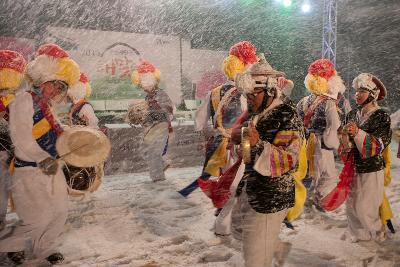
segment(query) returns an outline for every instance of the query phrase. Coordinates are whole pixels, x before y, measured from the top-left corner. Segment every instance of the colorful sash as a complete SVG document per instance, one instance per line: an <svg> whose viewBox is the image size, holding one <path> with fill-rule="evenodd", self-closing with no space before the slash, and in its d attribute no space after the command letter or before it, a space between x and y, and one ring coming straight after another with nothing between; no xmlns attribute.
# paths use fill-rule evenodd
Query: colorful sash
<svg viewBox="0 0 400 267"><path fill-rule="evenodd" d="M324 209L328 211L332 211L336 209L342 205L345 201L350 191L350 187L355 173L355 168L354 147L347 155L343 156L342 159L344 163L344 166L339 176L339 181L335 188L331 191L328 195L321 199L321 205ZM339 148L339 155L340 153L341 148Z"/></svg>
<svg viewBox="0 0 400 267"><path fill-rule="evenodd" d="M221 100L221 93L222 85L221 85L211 91L211 100L212 106L214 110L214 112L216 112L218 108L219 104Z"/></svg>
<svg viewBox="0 0 400 267"><path fill-rule="evenodd" d="M222 138L214 138L213 142L213 146L209 147L214 150L209 160L205 163L204 171L212 176L217 177L221 175L221 170L226 166L227 162L227 156L228 146L231 135L232 128L224 128L223 121L224 112L224 108L231 103L232 98L237 94L237 90L234 86L226 92L222 98L222 99L216 97L220 95L220 91L222 87L218 87L212 91L212 102L214 107L215 113L215 123L214 127L219 131ZM214 105L218 103L216 110Z"/></svg>
<svg viewBox="0 0 400 267"><path fill-rule="evenodd" d="M219 208L223 207L230 197L230 188L235 178L237 172L240 166L242 160L243 159L239 158L234 165L233 165L226 171L216 180L204 180L199 178L197 181L199 186L204 193L212 200L214 207Z"/></svg>
<svg viewBox="0 0 400 267"><path fill-rule="evenodd" d="M380 206L379 211L380 217L382 224L386 224L391 232L395 233L394 227L391 224L391 218L393 218L393 214L391 206L389 201L385 192L384 191L382 204ZM391 171L390 173L392 161L391 156L392 155L390 145L383 150L383 151L382 155L384 159L385 164L384 173L384 187L388 187L391 182Z"/></svg>
<svg viewBox="0 0 400 267"><path fill-rule="evenodd" d="M294 220L299 217L303 210L304 206L307 196L307 188L303 185L302 181L307 174L307 167L306 144L306 140L304 139L301 146L299 154L298 162L298 166L296 170L292 175L294 179L295 183L295 202L293 207L288 210L287 219L290 223Z"/></svg>
<svg viewBox="0 0 400 267"><path fill-rule="evenodd" d="M34 115L33 116L33 125L32 134L38 144L44 151L48 152L51 156L56 157L57 155L56 146L55 146L57 138L63 131L61 127L57 122L54 117L47 102L42 99L39 95L34 92L29 92L32 96L33 100Z"/></svg>
<svg viewBox="0 0 400 267"><path fill-rule="evenodd" d="M306 152L306 158L307 156L309 170L309 174L311 177L315 177L316 174L315 161L314 159L316 146L317 144L317 138L315 134L316 133L311 133L307 141Z"/></svg>
<svg viewBox="0 0 400 267"><path fill-rule="evenodd" d="M355 168L354 153L352 149L348 154L346 159L342 158L345 164L343 169L339 177L340 180L336 187L326 196L321 200L321 205L324 209L328 211L332 211L336 209L345 202L349 193L351 184L355 173ZM391 218L393 218L393 214L390 203L385 192L383 192L383 199L381 204L379 208L379 213L382 224L385 225L385 223L393 234L395 231L391 222ZM382 154L384 158L385 162L384 177L384 186L386 187L390 184L391 178L390 172L391 162L391 150L389 145L385 149Z"/></svg>
<svg viewBox="0 0 400 267"><path fill-rule="evenodd" d="M209 179L205 180L201 178L201 177L197 179L197 184L206 195L211 199L213 203L216 208L222 208L223 206L230 197L230 187L233 182L235 178L236 173L240 166L242 160L240 157L236 163L223 173L219 177L217 180L211 180ZM245 110L238 119L232 129L240 129L243 123L248 119L248 114Z"/></svg>

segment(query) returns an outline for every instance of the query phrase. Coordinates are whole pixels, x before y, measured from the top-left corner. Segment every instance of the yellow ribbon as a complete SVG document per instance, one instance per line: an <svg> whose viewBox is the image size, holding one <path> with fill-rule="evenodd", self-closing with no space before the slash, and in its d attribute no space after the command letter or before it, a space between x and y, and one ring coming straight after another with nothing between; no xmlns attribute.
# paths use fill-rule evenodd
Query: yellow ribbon
<svg viewBox="0 0 400 267"><path fill-rule="evenodd" d="M292 221L299 217L303 210L307 195L307 188L303 185L302 181L307 173L307 143L305 139L302 142L300 149L298 162L298 166L295 172L292 174L295 182L295 203L293 207L288 210L287 217L288 221Z"/></svg>

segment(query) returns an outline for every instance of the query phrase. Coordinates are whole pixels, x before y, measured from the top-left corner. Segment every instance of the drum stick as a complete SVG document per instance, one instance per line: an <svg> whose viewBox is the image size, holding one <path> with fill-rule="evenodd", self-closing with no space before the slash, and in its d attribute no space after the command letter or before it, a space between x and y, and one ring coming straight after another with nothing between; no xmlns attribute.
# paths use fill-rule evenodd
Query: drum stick
<svg viewBox="0 0 400 267"><path fill-rule="evenodd" d="M57 157L56 159L58 160L62 159L76 151L83 148L84 147L89 145L90 144L85 144L72 150L62 155Z"/></svg>

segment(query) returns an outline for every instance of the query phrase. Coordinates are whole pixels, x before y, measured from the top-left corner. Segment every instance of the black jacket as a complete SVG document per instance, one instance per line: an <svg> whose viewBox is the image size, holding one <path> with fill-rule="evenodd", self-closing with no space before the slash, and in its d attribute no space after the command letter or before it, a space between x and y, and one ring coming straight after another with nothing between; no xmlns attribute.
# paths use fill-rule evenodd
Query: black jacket
<svg viewBox="0 0 400 267"><path fill-rule="evenodd" d="M297 168L294 166L288 171L277 177L264 176L253 169L253 163L246 166L244 177L239 188L245 184L249 203L256 212L263 213L274 213L284 209L290 208L294 205L295 195L295 184L291 173ZM272 144L278 133L282 131L292 131L303 137L303 126L296 112L295 108L291 102L286 102L274 108L264 117L259 120L256 127L262 141L266 141ZM252 148L252 159L254 161L256 154L261 154L264 148ZM297 161L298 151L297 152L293 161Z"/></svg>
<svg viewBox="0 0 400 267"><path fill-rule="evenodd" d="M378 107L363 124L360 124L359 120L357 116L357 109L353 109L347 116L347 122L351 121L356 122L359 128L376 138L381 139L383 144L385 148L389 145L391 141L391 137L392 133L390 127L390 115L384 110ZM356 171L359 173L364 173L375 172L384 169L385 165L384 160L382 154L379 154L373 157L367 158L363 158L359 150L355 148L354 150L355 154L355 161ZM356 147L355 143L353 147Z"/></svg>

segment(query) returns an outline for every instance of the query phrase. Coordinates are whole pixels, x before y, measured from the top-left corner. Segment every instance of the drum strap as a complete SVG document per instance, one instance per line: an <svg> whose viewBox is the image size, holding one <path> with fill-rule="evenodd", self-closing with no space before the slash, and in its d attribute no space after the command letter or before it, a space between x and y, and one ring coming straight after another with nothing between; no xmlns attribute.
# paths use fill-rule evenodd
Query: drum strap
<svg viewBox="0 0 400 267"><path fill-rule="evenodd" d="M85 125L86 127L86 122L85 122L79 117L79 113L82 109L85 104L89 104L90 106L90 103L84 99L82 99L77 102L78 103L73 104L71 108L69 113L70 125L76 125L78 121L81 122L80 125Z"/></svg>

